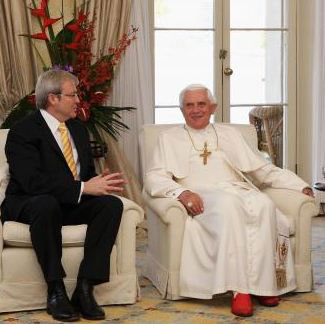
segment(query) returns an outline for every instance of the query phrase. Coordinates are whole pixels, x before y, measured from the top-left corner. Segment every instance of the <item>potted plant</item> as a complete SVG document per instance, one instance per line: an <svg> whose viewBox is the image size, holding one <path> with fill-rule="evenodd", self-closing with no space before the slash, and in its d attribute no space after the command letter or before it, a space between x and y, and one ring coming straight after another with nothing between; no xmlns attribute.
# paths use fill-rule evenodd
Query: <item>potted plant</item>
<svg viewBox="0 0 325 324"><path fill-rule="evenodd" d="M31 42L38 41L45 42L51 65L47 66L44 59L34 45L34 48L43 65L43 70L54 69L64 69L76 75L79 80L78 90L80 102L78 106L78 118L82 121L98 143L93 155L98 156L98 146L103 150L105 143L99 131L101 129L116 139L121 131L128 129L127 125L122 122L120 112L135 109L131 107L116 107L106 105L112 85L116 65L132 41L136 39L137 28L131 27L130 31L122 36L115 48L110 48L109 52L97 58L92 54L92 49L95 19L89 21L89 14L85 9L85 2L78 9L75 0L73 19L65 24L63 13L59 18L52 18L49 13L48 0L41 0L39 7L32 1L31 15L37 18L40 26L40 32L32 35L26 34L20 35L29 38ZM36 109L34 90L17 102L6 117L1 127L9 128L19 120ZM62 29L55 35L52 25L62 22Z"/></svg>

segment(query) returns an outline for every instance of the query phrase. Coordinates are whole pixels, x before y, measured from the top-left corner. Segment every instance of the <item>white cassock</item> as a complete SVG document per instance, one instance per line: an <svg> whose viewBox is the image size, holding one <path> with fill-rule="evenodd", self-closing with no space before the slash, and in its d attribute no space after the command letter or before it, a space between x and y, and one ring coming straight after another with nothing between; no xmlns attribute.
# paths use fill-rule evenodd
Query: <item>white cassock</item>
<svg viewBox="0 0 325 324"><path fill-rule="evenodd" d="M180 296L209 299L215 294L231 291L267 296L280 295L296 288L293 262L289 239L289 225L287 219L275 206L272 201L253 184L271 186L275 188L285 188L300 191L309 186L292 172L278 168L264 160L258 152L254 152L247 144L239 132L226 125L208 125L204 130L193 130L186 126L177 126L162 133L153 156L153 162L146 175L145 184L146 191L153 197L177 197L183 190L190 190L199 194L204 201L204 212L197 216L187 218L185 226L180 274ZM205 166L199 149L203 149L205 141L211 153ZM191 140L186 128L190 131Z"/></svg>

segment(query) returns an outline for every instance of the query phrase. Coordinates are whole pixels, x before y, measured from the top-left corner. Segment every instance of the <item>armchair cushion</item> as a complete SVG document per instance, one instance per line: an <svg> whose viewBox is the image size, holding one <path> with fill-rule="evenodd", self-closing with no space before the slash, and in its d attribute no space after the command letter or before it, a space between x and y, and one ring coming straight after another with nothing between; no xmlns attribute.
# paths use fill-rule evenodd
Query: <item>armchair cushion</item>
<svg viewBox="0 0 325 324"><path fill-rule="evenodd" d="M32 247L31 237L30 236L29 225L17 222L11 221L6 221L3 226L3 238L5 246L26 247ZM87 227L84 223L83 225L63 226L62 231L62 241L63 247L72 247L83 246L85 238Z"/></svg>

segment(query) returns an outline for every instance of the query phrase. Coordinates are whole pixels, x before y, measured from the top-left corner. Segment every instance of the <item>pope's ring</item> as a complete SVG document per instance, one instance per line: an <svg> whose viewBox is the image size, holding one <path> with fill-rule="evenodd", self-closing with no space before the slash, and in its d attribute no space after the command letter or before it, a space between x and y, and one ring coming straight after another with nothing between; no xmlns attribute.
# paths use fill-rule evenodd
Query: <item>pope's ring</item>
<svg viewBox="0 0 325 324"><path fill-rule="evenodd" d="M193 204L190 200L187 204L187 207L190 208L194 205Z"/></svg>

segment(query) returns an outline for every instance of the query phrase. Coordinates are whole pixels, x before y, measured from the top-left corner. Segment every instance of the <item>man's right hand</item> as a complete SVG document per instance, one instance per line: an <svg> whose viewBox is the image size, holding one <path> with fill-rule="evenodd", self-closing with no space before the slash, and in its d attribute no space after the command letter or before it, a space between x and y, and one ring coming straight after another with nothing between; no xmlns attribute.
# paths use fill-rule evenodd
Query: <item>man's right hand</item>
<svg viewBox="0 0 325 324"><path fill-rule="evenodd" d="M191 216L195 216L200 214L203 213L204 209L203 201L200 196L196 193L186 190L181 193L178 197L179 201L184 205L188 212Z"/></svg>
<svg viewBox="0 0 325 324"><path fill-rule="evenodd" d="M96 176L85 182L84 181L84 185L83 194L93 195L94 196L98 196L107 195L115 192L119 192L123 191L123 186L128 182L120 176L123 174L119 173L113 173L109 174L105 173L104 174Z"/></svg>

